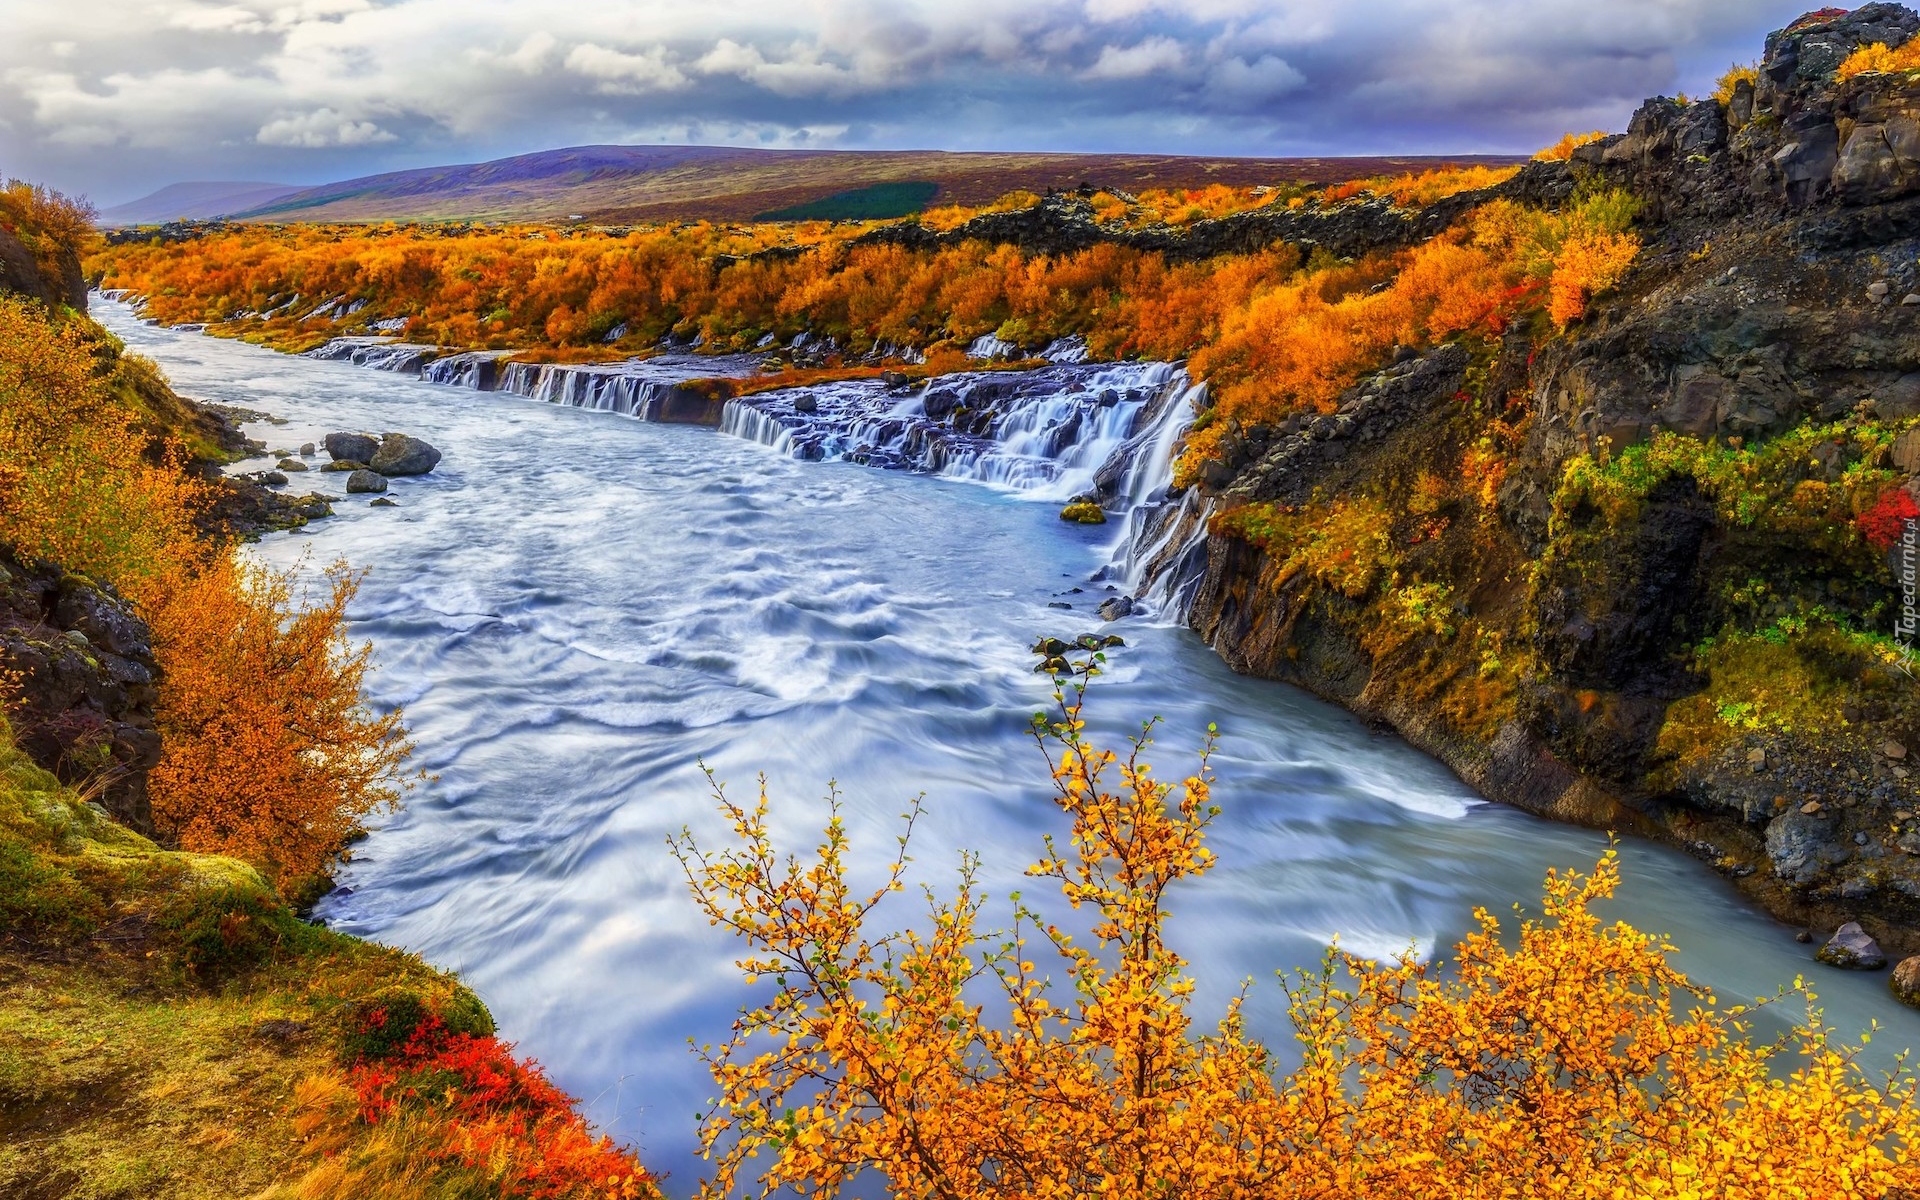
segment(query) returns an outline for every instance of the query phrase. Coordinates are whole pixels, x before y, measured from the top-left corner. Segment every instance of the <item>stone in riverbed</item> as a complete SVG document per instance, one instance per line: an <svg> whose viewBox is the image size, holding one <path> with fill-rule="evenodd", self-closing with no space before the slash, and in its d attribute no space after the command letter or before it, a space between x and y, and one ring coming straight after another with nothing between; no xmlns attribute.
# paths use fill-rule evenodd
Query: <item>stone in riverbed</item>
<svg viewBox="0 0 1920 1200"><path fill-rule="evenodd" d="M1890 989L1898 1000L1911 1007L1920 1008L1920 956L1914 956L1904 960L1895 967L1890 979Z"/></svg>
<svg viewBox="0 0 1920 1200"><path fill-rule="evenodd" d="M364 461L348 459L340 459L325 464L319 469L324 473L351 472L369 469Z"/></svg>
<svg viewBox="0 0 1920 1200"><path fill-rule="evenodd" d="M1831 966L1855 970L1877 970L1886 966L1886 957L1872 937L1866 934L1858 923L1848 922L1840 927L1833 936L1815 955L1818 960Z"/></svg>
<svg viewBox="0 0 1920 1200"><path fill-rule="evenodd" d="M313 442L303 443L300 448L299 452L302 457L311 457L315 455L316 451L316 447Z"/></svg>
<svg viewBox="0 0 1920 1200"><path fill-rule="evenodd" d="M442 457L439 450L423 440L405 434L387 433L378 448L367 461L372 470L386 476L406 476L426 474L432 471Z"/></svg>
<svg viewBox="0 0 1920 1200"><path fill-rule="evenodd" d="M1105 524L1107 520L1105 513L1099 504L1086 501L1076 501L1063 508L1060 514L1061 520L1087 525L1096 525Z"/></svg>
<svg viewBox="0 0 1920 1200"><path fill-rule="evenodd" d="M370 470L355 470L348 478L346 485L347 492L351 494L360 493L381 493L388 489L388 481L384 475Z"/></svg>
<svg viewBox="0 0 1920 1200"><path fill-rule="evenodd" d="M369 462L380 447L380 440L369 434L359 433L337 432L324 436L323 443L330 457L337 461L350 461L363 464Z"/></svg>
<svg viewBox="0 0 1920 1200"><path fill-rule="evenodd" d="M381 496L369 502L369 507L398 507L397 503L389 497Z"/></svg>
<svg viewBox="0 0 1920 1200"><path fill-rule="evenodd" d="M309 470L307 464L295 457L290 456L281 458L277 464L278 470L286 472L304 472Z"/></svg>
<svg viewBox="0 0 1920 1200"><path fill-rule="evenodd" d="M1132 597L1122 595L1107 599L1098 606L1098 613L1103 620L1114 621L1132 615L1136 607Z"/></svg>

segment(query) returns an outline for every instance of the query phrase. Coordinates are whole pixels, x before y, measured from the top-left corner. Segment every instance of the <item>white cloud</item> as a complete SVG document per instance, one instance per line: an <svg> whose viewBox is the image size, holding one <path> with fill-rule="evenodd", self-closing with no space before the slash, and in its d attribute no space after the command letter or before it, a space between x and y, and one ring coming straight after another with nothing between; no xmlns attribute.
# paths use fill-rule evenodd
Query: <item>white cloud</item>
<svg viewBox="0 0 1920 1200"><path fill-rule="evenodd" d="M1230 102L1256 103L1278 98L1296 90L1306 82L1305 76L1289 63L1275 55L1264 55L1252 62L1236 57L1227 59L1211 68L1206 89L1218 99Z"/></svg>
<svg viewBox="0 0 1920 1200"><path fill-rule="evenodd" d="M309 113L272 120L261 126L255 137L260 145L313 149L335 147L369 146L397 140L396 136L370 121L351 119L329 108L322 108Z"/></svg>
<svg viewBox="0 0 1920 1200"><path fill-rule="evenodd" d="M688 85L688 77L668 59L664 48L656 47L640 53L629 53L589 43L576 45L566 56L565 67L569 70L599 82L601 91L611 94L639 94L676 89Z"/></svg>
<svg viewBox="0 0 1920 1200"><path fill-rule="evenodd" d="M1179 71L1186 66L1187 58L1186 47L1170 37L1156 35L1124 48L1111 45L1104 46L1095 62L1082 74L1089 79L1114 80L1136 79L1152 75Z"/></svg>
<svg viewBox="0 0 1920 1200"><path fill-rule="evenodd" d="M1257 154L1527 148L1553 140L1564 126L1620 125L1641 95L1701 86L1805 7L1806 0L1313 0L729 0L726 6L655 0L0 0L9 37L0 40L0 139L6 169L109 193L180 178L315 178L622 138L628 130L741 131L728 141L984 148L1128 149Z"/></svg>

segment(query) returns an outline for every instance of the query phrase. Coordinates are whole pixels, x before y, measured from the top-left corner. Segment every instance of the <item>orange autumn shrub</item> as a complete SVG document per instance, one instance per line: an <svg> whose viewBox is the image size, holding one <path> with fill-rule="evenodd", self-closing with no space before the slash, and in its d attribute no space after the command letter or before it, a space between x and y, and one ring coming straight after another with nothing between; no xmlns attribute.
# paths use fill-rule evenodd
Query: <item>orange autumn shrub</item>
<svg viewBox="0 0 1920 1200"><path fill-rule="evenodd" d="M1443 968L1407 956L1386 964L1331 951L1321 969L1283 977L1299 1063L1289 1069L1248 1031L1241 997L1206 1025L1192 1011L1193 978L1163 936L1171 895L1215 865L1204 836L1215 814L1206 759L1178 785L1154 778L1140 742L1121 755L1087 740L1078 694L1052 722L1038 719L1066 837L1048 841L1027 874L1059 887L1077 928L1052 923L1014 896L1011 927L988 931L974 859L963 860L958 891L945 900L928 891L928 918L917 928L881 934L876 910L904 885L907 837L879 885L858 890L848 881L849 839L837 810L812 855L788 856L771 840L766 792L750 807L717 795L736 842L709 853L684 836L675 845L700 908L746 944L741 970L773 991L742 1014L727 1041L705 1052L718 1091L701 1129L715 1171L704 1196L778 1192L829 1197L878 1175L894 1195L967 1199L1389 1197L1399 1200L1893 1196L1920 1185L1920 1110L1910 1069L1875 1078L1810 1016L1779 1043L1755 1042L1749 1005L1724 1006L1671 965L1672 945L1595 912L1621 882L1612 851L1588 874L1550 872L1541 913L1510 931L1484 910Z"/></svg>
<svg viewBox="0 0 1920 1200"><path fill-rule="evenodd" d="M366 815L398 803L402 766L412 751L398 711L375 715L362 702L362 686L372 646L352 646L345 636L346 612L359 580L341 564L328 573L330 586L318 602L294 603L291 576L223 555L211 559L151 604L157 651L167 674L156 717L166 751L150 778L155 819L187 849L230 854L260 864L286 884L320 873Z"/></svg>
<svg viewBox="0 0 1920 1200"><path fill-rule="evenodd" d="M1580 147L1603 140L1607 135L1605 131L1597 130L1579 134L1569 132L1556 142L1536 153L1534 157L1535 161L1557 161L1564 162L1570 160L1574 151Z"/></svg>
<svg viewBox="0 0 1920 1200"><path fill-rule="evenodd" d="M401 764L411 751L398 713L372 715L360 701L368 650L345 641L345 610L356 580L336 572L329 597L312 607L292 603L290 577L243 564L225 544L204 539L195 525L210 488L189 474L178 447L152 444L137 415L109 387L121 355L109 336L81 318L53 318L34 302L0 295L0 542L118 588L148 622L161 672L155 716L163 757L148 779L153 812L160 831L191 849L233 854L261 865L288 887L323 870L364 816L396 798Z"/></svg>

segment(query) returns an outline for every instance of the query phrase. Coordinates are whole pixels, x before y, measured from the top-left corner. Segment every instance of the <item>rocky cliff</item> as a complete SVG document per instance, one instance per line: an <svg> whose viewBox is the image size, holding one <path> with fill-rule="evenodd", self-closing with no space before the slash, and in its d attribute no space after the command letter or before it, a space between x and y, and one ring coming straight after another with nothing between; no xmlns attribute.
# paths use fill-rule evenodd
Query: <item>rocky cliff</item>
<svg viewBox="0 0 1920 1200"><path fill-rule="evenodd" d="M1912 641L1920 460L1920 73L1836 74L1862 45L1901 47L1920 32L1920 15L1880 3L1848 14L1816 13L1769 37L1758 71L1719 100L1648 100L1623 133L1527 168L1499 193L1546 207L1620 187L1639 199L1642 249L1628 278L1564 334L1541 322L1403 357L1343 396L1335 412L1237 432L1198 485L1213 515L1192 623L1237 669L1296 683L1394 728L1493 798L1559 817L1683 844L1785 919L1826 930L1856 918L1895 950L1920 952L1920 691ZM1326 543L1345 545L1339 571L1312 556Z"/></svg>

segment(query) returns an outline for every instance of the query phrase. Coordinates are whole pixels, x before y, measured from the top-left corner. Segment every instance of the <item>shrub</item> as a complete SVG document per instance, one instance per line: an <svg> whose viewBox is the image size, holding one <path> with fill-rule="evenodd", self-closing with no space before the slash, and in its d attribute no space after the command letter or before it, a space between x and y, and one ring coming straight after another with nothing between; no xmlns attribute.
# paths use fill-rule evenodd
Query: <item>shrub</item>
<svg viewBox="0 0 1920 1200"><path fill-rule="evenodd" d="M1556 142L1536 153L1534 157L1535 161L1568 161L1579 147L1600 141L1609 135L1604 131L1596 130L1578 134L1569 132Z"/></svg>
<svg viewBox="0 0 1920 1200"><path fill-rule="evenodd" d="M1713 96L1723 107L1730 105L1737 88L1742 82L1754 87L1758 82L1758 69L1756 64L1734 64L1718 79Z"/></svg>
<svg viewBox="0 0 1920 1200"><path fill-rule="evenodd" d="M1920 37L1909 41L1896 50L1891 49L1884 43L1875 43L1860 47L1845 59L1836 70L1836 79L1843 82L1865 73L1903 73L1920 70Z"/></svg>
<svg viewBox="0 0 1920 1200"><path fill-rule="evenodd" d="M372 647L350 645L345 635L346 611L360 578L338 564L328 573L329 587L318 599L296 604L291 576L223 556L169 591L154 604L155 649L167 678L154 717L163 739L164 755L149 777L155 821L189 849L233 854L259 864L285 888L325 869L367 815L399 803L402 765L412 752L399 711L376 715L364 706L361 689Z"/></svg>
<svg viewBox="0 0 1920 1200"><path fill-rule="evenodd" d="M1621 881L1611 850L1590 873L1549 872L1541 913L1510 931L1483 909L1444 971L1407 956L1386 964L1331 951L1320 969L1283 978L1300 1059L1290 1071L1247 1033L1241 998L1204 1034L1194 1027L1191 978L1162 935L1171 894L1215 863L1204 836L1215 813L1206 756L1180 785L1155 781L1140 741L1122 755L1088 741L1077 693L1053 720L1036 719L1070 837L1047 843L1028 874L1053 883L1088 924L1083 940L1014 899L1012 928L988 933L971 858L951 899L930 898L923 928L884 936L871 929L876 908L904 883L907 836L882 883L857 891L846 880L850 845L836 805L824 839L811 857L787 856L772 843L766 792L750 807L715 793L738 842L709 854L684 835L676 844L699 908L746 943L741 970L774 988L707 1057L718 1091L701 1129L717 1195L743 1186L832 1196L872 1171L897 1194L969 1198L1032 1196L1590 1196L1883 1195L1920 1184L1920 1114L1909 1069L1875 1080L1811 1016L1778 1043L1752 1040L1752 1005L1725 1006L1673 967L1671 944L1596 914Z"/></svg>

